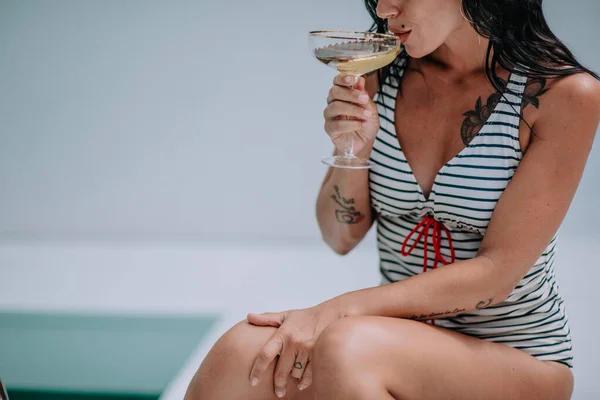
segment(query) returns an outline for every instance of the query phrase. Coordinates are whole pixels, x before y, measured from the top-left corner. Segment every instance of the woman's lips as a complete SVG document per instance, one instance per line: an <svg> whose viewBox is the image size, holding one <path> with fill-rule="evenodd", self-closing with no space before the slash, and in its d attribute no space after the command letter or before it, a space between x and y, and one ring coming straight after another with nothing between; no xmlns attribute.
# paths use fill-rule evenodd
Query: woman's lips
<svg viewBox="0 0 600 400"><path fill-rule="evenodd" d="M400 42L406 42L412 31L410 30L408 31L400 32L396 32L396 36L402 41Z"/></svg>

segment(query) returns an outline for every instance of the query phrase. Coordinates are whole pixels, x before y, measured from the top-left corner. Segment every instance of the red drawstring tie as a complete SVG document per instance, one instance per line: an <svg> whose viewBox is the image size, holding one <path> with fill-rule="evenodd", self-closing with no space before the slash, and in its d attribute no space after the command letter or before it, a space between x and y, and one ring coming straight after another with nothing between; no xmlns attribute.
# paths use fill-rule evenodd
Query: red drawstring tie
<svg viewBox="0 0 600 400"><path fill-rule="evenodd" d="M445 226L442 222L437 221L433 216L426 215L406 237L402 245L401 254L404 256L409 256L425 234L424 244L423 272L427 272L428 262L428 251L429 231L432 226L433 228L432 239L435 255L434 262L432 269L436 269L439 262L445 265L456 262L455 251L453 245L450 231ZM451 254L451 260L447 261L442 255L440 250L442 237L442 230L446 233L446 237L448 241ZM411 237L419 231L419 235L410 248L406 251L406 247ZM432 325L436 325L433 319L431 321Z"/></svg>

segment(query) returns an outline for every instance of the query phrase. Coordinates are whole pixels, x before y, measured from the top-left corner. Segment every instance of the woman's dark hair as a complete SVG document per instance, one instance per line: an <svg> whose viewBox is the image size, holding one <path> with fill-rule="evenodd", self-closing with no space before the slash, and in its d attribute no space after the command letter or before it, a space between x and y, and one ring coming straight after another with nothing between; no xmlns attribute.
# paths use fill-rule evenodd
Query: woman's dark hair
<svg viewBox="0 0 600 400"><path fill-rule="evenodd" d="M462 10L465 17L480 35L490 40L486 55L485 72L490 82L500 93L505 90L496 70L498 65L511 72L520 66L527 68L527 75L533 78L544 78L566 76L585 71L600 80L599 76L582 65L565 45L553 34L544 16L542 6L543 0L462 0ZM387 21L378 17L376 11L378 0L365 0L366 9L375 21L370 31L381 33L388 33ZM382 83L390 74L395 75L394 63L380 71L379 78Z"/></svg>

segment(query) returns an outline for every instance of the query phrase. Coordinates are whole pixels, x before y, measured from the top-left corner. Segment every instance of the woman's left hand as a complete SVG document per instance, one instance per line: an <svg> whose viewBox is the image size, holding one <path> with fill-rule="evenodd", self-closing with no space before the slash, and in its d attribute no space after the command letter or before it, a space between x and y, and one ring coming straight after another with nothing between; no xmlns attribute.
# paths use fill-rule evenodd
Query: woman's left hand
<svg viewBox="0 0 600 400"><path fill-rule="evenodd" d="M258 355L253 366L250 376L252 386L256 386L271 363L279 356L274 373L274 386L275 394L280 398L285 395L289 374L299 380L298 387L301 391L312 383L311 361L313 348L322 331L329 325L343 316L336 302L325 302L311 308L274 313L248 314L248 323L259 326L271 326L279 328L268 341Z"/></svg>

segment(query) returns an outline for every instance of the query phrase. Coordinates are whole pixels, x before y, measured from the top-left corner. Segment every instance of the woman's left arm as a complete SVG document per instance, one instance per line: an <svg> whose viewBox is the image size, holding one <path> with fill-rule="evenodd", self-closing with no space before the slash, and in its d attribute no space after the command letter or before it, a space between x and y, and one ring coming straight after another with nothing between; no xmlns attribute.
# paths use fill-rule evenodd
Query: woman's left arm
<svg viewBox="0 0 600 400"><path fill-rule="evenodd" d="M600 83L589 75L579 74L557 80L545 96L533 129L535 133L530 145L513 177L498 202L476 258L458 262L388 285L348 293L334 299L342 308L343 315L374 315L424 320L457 315L503 302L529 270L554 236L566 214L582 176L600 120Z"/></svg>

